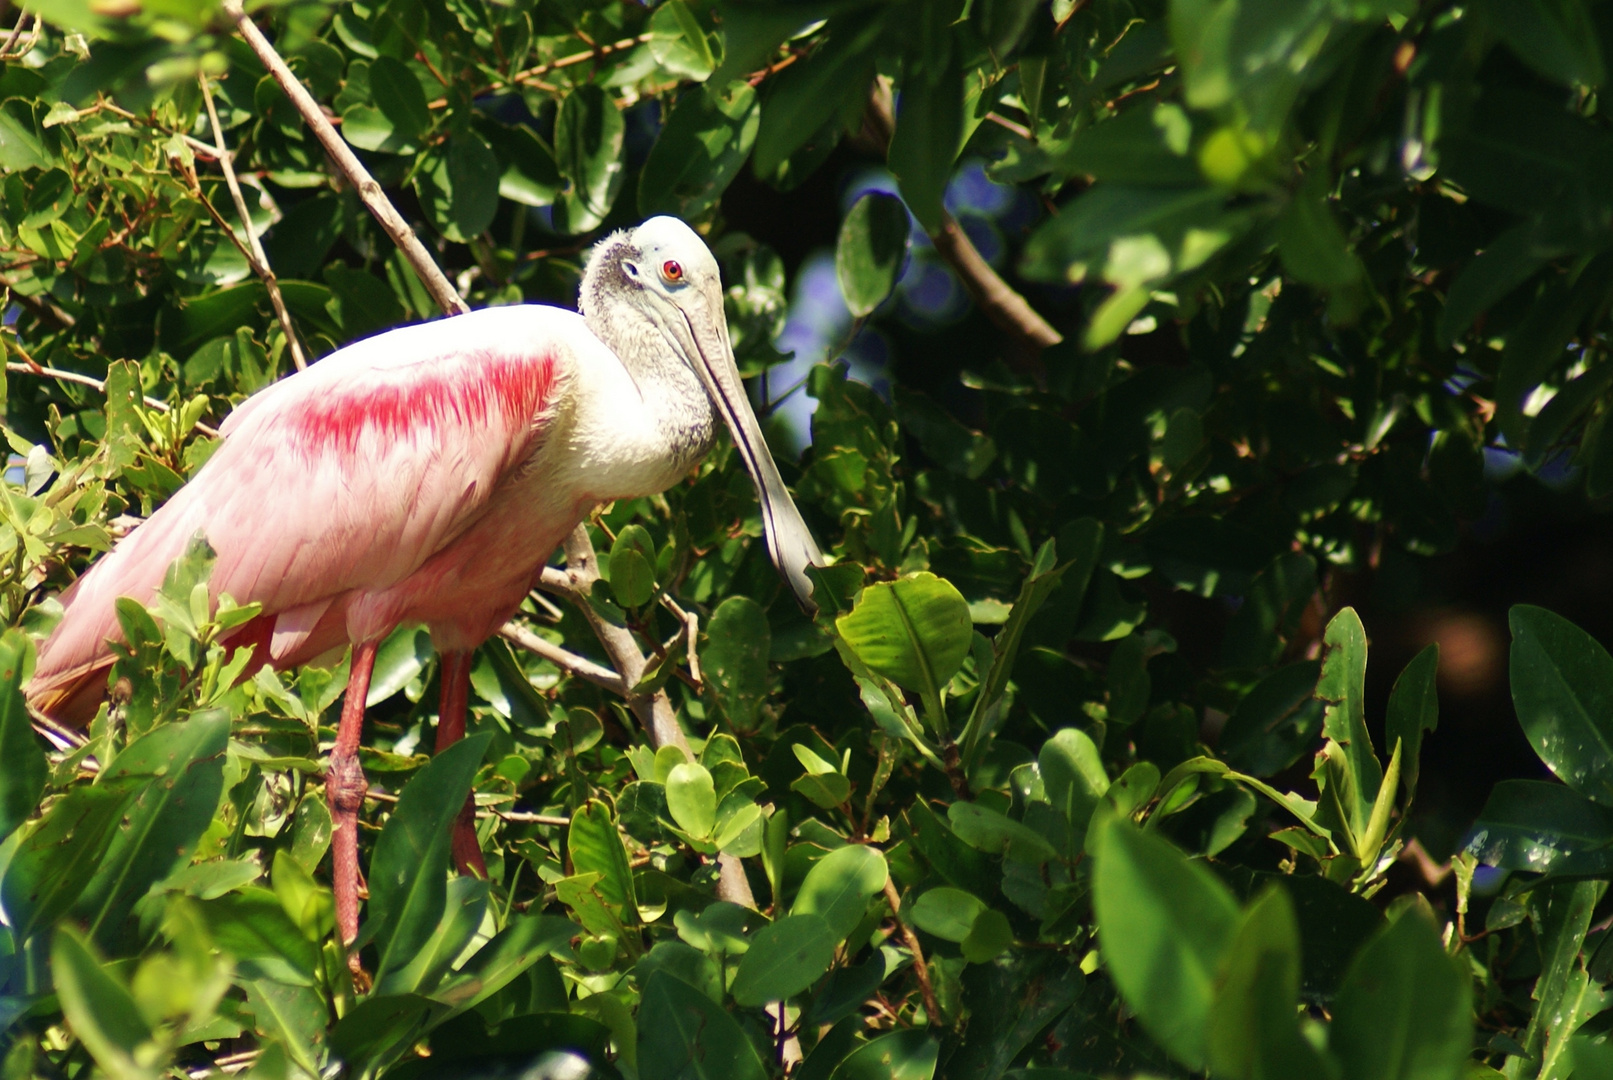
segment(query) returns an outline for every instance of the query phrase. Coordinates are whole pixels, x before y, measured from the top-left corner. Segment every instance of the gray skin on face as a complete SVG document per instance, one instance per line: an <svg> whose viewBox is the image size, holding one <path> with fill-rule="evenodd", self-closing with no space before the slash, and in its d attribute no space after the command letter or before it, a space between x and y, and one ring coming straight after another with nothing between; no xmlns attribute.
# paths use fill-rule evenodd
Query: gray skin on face
<svg viewBox="0 0 1613 1080"><path fill-rule="evenodd" d="M807 611L815 611L806 567L824 564L823 557L782 482L740 381L728 337L720 276L715 259L699 236L675 218L653 218L636 229L607 236L592 252L582 286L579 305L591 330L617 354L644 395L656 395L669 421L667 435L672 455L691 464L709 449L713 435L712 406L727 425L758 493L770 557Z"/></svg>

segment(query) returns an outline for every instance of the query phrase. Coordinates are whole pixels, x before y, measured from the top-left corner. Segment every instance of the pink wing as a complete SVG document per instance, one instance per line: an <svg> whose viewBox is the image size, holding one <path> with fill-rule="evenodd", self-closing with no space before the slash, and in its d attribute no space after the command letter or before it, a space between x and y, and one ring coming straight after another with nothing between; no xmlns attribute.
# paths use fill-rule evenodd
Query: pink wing
<svg viewBox="0 0 1613 1080"><path fill-rule="evenodd" d="M223 425L224 442L193 480L62 595L65 617L42 647L29 697L50 712L111 658L106 642L119 635L113 601L123 595L144 601L154 594L168 566L200 532L218 553L210 587L214 597L227 593L239 603L258 602L276 619L274 653L283 656L305 639L332 599L353 589L382 589L403 579L478 518L499 481L523 462L559 399L572 369L573 343L588 333L579 316L556 308L525 306L492 309L392 331L351 345L243 402Z"/></svg>

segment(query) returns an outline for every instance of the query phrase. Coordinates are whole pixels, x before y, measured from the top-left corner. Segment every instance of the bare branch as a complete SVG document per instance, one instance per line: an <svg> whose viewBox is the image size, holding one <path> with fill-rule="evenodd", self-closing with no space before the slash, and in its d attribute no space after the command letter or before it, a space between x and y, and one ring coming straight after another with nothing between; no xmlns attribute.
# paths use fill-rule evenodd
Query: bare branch
<svg viewBox="0 0 1613 1080"><path fill-rule="evenodd" d="M297 370L306 370L307 361L277 281L258 236L252 227L251 216L233 166L233 154L227 149L207 75L201 75L199 80L215 143L217 159L241 220L249 248L248 259L254 272L264 283L286 339Z"/></svg>
<svg viewBox="0 0 1613 1080"><path fill-rule="evenodd" d="M408 224L397 211L381 188L326 117L316 101L291 71L272 45L244 11L241 0L224 0L223 8L259 59L274 77L344 177L351 183L362 201L403 254L441 309L448 315L467 313L470 309Z"/></svg>
<svg viewBox="0 0 1613 1080"><path fill-rule="evenodd" d="M915 974L918 980L927 1015L926 1019L930 1025L940 1027L942 1015L929 977L929 973L919 941L907 922L900 914L901 903L892 881L887 877L884 887L884 894L890 906L904 939L913 957Z"/></svg>
<svg viewBox="0 0 1613 1080"><path fill-rule="evenodd" d="M9 372L32 374L87 386L105 393L105 382L88 375L34 364L17 362L6 362L5 369ZM171 410L168 403L143 395L143 401L146 406L159 412L167 413ZM220 437L217 430L208 425L198 422L195 426L196 430L215 438Z"/></svg>
<svg viewBox="0 0 1613 1080"><path fill-rule="evenodd" d="M627 696L629 688L619 674L551 643L512 621L500 629L499 635L508 641L560 667L564 670L621 696Z"/></svg>
<svg viewBox="0 0 1613 1080"><path fill-rule="evenodd" d="M937 252L955 271L971 297L993 323L1028 348L1037 351L1062 342L1062 335L1037 313L1021 295L1009 286L985 260L953 217L943 209L942 226L929 234ZM891 81L884 75L874 81L865 117L865 132L882 154L887 153L895 125Z"/></svg>

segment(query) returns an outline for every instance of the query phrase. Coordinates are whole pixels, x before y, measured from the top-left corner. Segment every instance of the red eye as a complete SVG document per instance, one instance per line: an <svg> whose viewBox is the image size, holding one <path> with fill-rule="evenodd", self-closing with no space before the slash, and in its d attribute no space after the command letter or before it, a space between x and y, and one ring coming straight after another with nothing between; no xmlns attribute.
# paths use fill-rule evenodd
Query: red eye
<svg viewBox="0 0 1613 1080"><path fill-rule="evenodd" d="M683 278L683 269L677 261L671 260L667 260L661 268L664 279L670 283L677 283Z"/></svg>

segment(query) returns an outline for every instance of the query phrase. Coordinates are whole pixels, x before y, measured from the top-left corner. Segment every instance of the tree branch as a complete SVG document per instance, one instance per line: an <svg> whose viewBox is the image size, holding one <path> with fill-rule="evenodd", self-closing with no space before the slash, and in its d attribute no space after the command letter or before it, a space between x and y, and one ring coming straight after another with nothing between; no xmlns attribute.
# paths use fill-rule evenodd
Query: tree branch
<svg viewBox="0 0 1613 1080"><path fill-rule="evenodd" d="M942 1015L938 1005L920 943L905 919L900 915L901 903L892 881L888 876L884 885L884 893L904 940L913 956L915 974L920 986L929 1024L939 1026L942 1021Z"/></svg>
<svg viewBox="0 0 1613 1080"><path fill-rule="evenodd" d="M404 255L431 295L447 315L466 313L470 309L408 224L397 211L381 188L326 117L316 101L291 71L272 45L244 11L241 0L224 0L223 8L259 59L274 77L344 177L353 185L361 200Z"/></svg>
<svg viewBox="0 0 1613 1080"><path fill-rule="evenodd" d="M286 339L295 367L299 370L307 369L307 361L277 281L260 241L252 226L250 214L233 166L233 156L226 146L208 79L204 73L199 80L214 139L217 158L243 226L249 248L246 254L254 272L264 283Z"/></svg>
<svg viewBox="0 0 1613 1080"><path fill-rule="evenodd" d="M626 697L629 689L619 674L551 643L512 621L500 629L499 635L508 641L553 663L572 674L591 682L611 692Z"/></svg>
<svg viewBox="0 0 1613 1080"><path fill-rule="evenodd" d="M85 374L43 366L33 363L6 362L5 369L9 372L32 374L87 386L105 393L105 382ZM143 396L143 401L146 406L159 412L166 413L170 411L170 407L167 403L148 396ZM198 422L195 429L210 437L216 438L220 437L219 432L211 426Z"/></svg>
<svg viewBox="0 0 1613 1080"><path fill-rule="evenodd" d="M987 263L954 218L943 209L942 227L929 234L938 255L951 266L974 301L994 324L1026 347L1036 352L1062 341L1063 337ZM870 95L865 120L865 131L882 156L887 155L895 124L891 83L889 77L881 76L875 79Z"/></svg>

